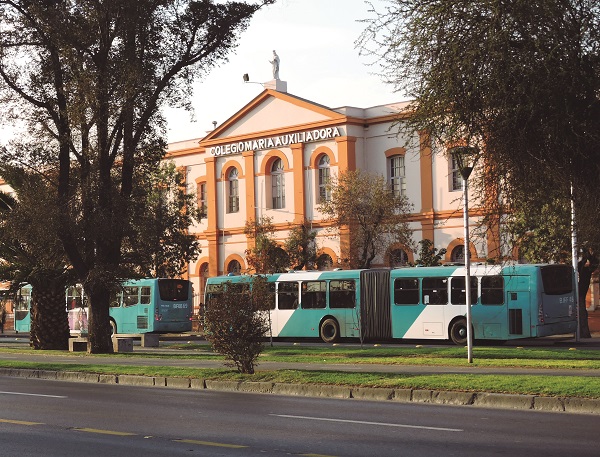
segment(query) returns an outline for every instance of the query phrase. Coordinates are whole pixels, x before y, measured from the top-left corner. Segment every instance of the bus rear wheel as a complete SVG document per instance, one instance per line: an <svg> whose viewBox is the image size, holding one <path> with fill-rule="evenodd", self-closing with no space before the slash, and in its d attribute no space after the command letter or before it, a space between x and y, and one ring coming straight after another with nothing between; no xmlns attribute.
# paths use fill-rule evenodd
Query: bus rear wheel
<svg viewBox="0 0 600 457"><path fill-rule="evenodd" d="M324 320L321 324L320 329L320 336L323 342L328 343L332 343L336 341L339 337L339 325L337 321L333 318L329 318Z"/></svg>
<svg viewBox="0 0 600 457"><path fill-rule="evenodd" d="M462 345L466 344L467 340L467 324L465 319L457 319L452 325L450 329L450 337L453 342L457 345Z"/></svg>

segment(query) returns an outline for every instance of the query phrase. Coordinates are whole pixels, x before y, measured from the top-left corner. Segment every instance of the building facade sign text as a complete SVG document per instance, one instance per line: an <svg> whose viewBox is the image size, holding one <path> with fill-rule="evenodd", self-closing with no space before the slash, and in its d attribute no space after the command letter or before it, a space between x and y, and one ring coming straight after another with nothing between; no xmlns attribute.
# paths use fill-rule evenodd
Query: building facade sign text
<svg viewBox="0 0 600 457"><path fill-rule="evenodd" d="M220 156L232 154L240 154L247 151L270 149L292 145L290 144L302 143L321 140L325 140L341 136L339 128L335 127L319 129L271 137L243 141L222 145L215 146L209 149L210 154L214 156Z"/></svg>

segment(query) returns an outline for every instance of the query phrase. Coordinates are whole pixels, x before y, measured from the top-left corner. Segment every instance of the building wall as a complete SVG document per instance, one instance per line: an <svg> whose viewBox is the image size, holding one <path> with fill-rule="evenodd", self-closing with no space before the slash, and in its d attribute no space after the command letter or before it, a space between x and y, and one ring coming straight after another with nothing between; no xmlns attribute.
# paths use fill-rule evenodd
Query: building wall
<svg viewBox="0 0 600 457"><path fill-rule="evenodd" d="M405 160L406 194L413 206L410 225L414 232L413 238L415 242L429 237L436 247L448 249L447 261L453 248L463 243L462 191L451 191L450 166L442 148L429 145L426 138L416 132L408 137L399 135L393 124L404 104L394 104L364 109L347 107L330 109L290 95L270 90L266 90L205 138L170 144L167 157L181 167L187 167L187 182L190 190L194 192L199 182L206 182L208 199L207 217L190 229L201 242L203 251L199 259L190 266L190 277L198 293L203 291L203 277L226 273L229 261L236 260L245 268L245 251L250 245L243 232L246 221L266 216L271 218L277 230L275 236L277 242L284 243L291 224L309 220L316 232L319 247L336 261L344 256L342 242L326 231L326 224L318 210L318 159L324 154L329 155L331 176L346 170L358 169L383 175L389 180L389 156L403 153ZM283 161L285 182L285 206L280 209L272 209L270 165L278 158ZM227 212L228 174L232 167L237 167L240 199L238 212ZM471 247L473 261L485 259L487 251L486 243L475 243ZM324 132L326 128L337 133L324 138L287 137L304 132ZM376 266L388 266L384 252L375 261ZM408 257L413 261L418 254L410 252Z"/></svg>

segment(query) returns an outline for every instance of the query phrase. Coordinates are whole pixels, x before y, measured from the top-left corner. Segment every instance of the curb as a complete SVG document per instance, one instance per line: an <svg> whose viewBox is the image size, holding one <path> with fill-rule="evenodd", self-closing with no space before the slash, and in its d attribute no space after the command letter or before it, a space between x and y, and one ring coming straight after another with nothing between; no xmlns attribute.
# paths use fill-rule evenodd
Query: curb
<svg viewBox="0 0 600 457"><path fill-rule="evenodd" d="M565 397L550 397L479 392L443 391L416 389L405 389L354 387L327 385L287 383L207 380L194 378L174 377L157 377L130 375L111 375L64 371L0 368L1 376L77 382L160 387L179 389L207 390L282 395L381 401L393 401L405 403L426 403L433 404L519 410L532 410L550 412L559 412L600 415L600 399Z"/></svg>

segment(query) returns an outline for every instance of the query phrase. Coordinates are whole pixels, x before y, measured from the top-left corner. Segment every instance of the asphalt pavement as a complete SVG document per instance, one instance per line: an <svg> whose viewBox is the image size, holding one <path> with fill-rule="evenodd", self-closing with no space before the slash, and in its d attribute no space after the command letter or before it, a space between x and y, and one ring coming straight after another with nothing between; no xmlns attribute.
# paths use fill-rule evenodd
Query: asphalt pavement
<svg viewBox="0 0 600 457"><path fill-rule="evenodd" d="M0 368L0 375L7 376L48 379L81 382L94 382L146 386L252 392L270 394L290 395L429 403L496 408L523 409L590 414L600 414L600 399L546 397L533 395L516 395L479 392L454 392L419 389L354 388L341 386L291 384L287 383L220 381L188 378L147 377L127 375L105 375L62 371ZM475 365L459 367L367 364L326 364L259 361L256 370L279 370L283 369L412 374L468 374L599 377L600 370L543 369L482 367ZM144 357L128 357L110 356L93 359L95 364L142 366L172 366L192 368L222 368L224 364L220 361L163 356L169 355L202 353L197 349L174 349L166 336L158 348L141 347L138 341L133 345L133 353ZM513 341L507 344L514 347L561 347L577 350L600 350L600 324L600 311L596 311L590 320L593 338L578 339L568 336L542 338ZM0 360L17 360L44 363L52 362L70 364L82 364L82 358L78 353L50 356L41 352L36 354L0 353ZM28 335L8 331L0 336L0 347L18 347L28 342ZM187 336L169 337L180 340Z"/></svg>

